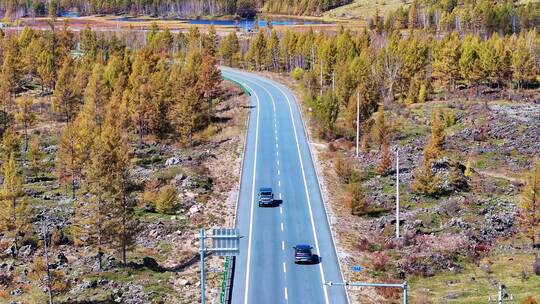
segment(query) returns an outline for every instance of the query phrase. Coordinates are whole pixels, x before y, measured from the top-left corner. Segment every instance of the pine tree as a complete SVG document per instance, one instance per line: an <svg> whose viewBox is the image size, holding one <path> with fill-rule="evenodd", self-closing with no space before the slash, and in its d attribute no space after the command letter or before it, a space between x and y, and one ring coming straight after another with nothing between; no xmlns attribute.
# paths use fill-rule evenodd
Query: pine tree
<svg viewBox="0 0 540 304"><path fill-rule="evenodd" d="M76 195L76 187L81 178L82 162L82 153L81 149L86 148L84 145L81 145L80 135L78 131L78 127L77 122L69 122L63 129L59 142L59 147L56 162L56 171L59 179L62 184L70 186L73 200Z"/></svg>
<svg viewBox="0 0 540 304"><path fill-rule="evenodd" d="M5 131L3 135L1 149L2 155L1 159L3 160L1 161L7 161L12 153L14 154L16 158L20 155L20 138L17 132L16 132L11 128Z"/></svg>
<svg viewBox="0 0 540 304"><path fill-rule="evenodd" d="M220 91L219 87L222 81L221 74L220 70L217 68L214 57L206 54L203 58L202 64L200 68L200 75L197 83L197 87L200 91L204 99L208 102L209 118L212 114L212 101L219 95Z"/></svg>
<svg viewBox="0 0 540 304"><path fill-rule="evenodd" d="M42 161L44 156L44 152L42 150L42 146L38 137L35 137L30 141L28 153L28 162L30 173L31 171L33 175L37 175L43 168L44 167Z"/></svg>
<svg viewBox="0 0 540 304"><path fill-rule="evenodd" d="M469 86L475 87L478 94L478 86L480 82L485 76L479 62L479 53L480 41L478 37L472 36L466 36L461 46L461 54L459 62L460 70L461 77L466 80Z"/></svg>
<svg viewBox="0 0 540 304"><path fill-rule="evenodd" d="M459 62L461 55L461 47L459 38L456 33L453 32L436 45L433 52L432 67L433 68L432 75L436 80L439 83L448 90L454 90L456 81L459 80L460 72Z"/></svg>
<svg viewBox="0 0 540 304"><path fill-rule="evenodd" d="M170 110L170 97L171 91L169 79L170 71L168 65L164 59L161 59L158 63L154 73L150 76L149 84L152 104L150 106L149 113L147 113L149 121L149 127L153 134L156 134L159 138L163 138L169 129L168 115Z"/></svg>
<svg viewBox="0 0 540 304"><path fill-rule="evenodd" d="M253 40L251 41L249 49L246 55L246 60L254 69L258 71L262 70L266 68L265 63L267 62L266 55L267 39L263 31L259 31Z"/></svg>
<svg viewBox="0 0 540 304"><path fill-rule="evenodd" d="M32 107L35 101L30 97L26 96L17 100L18 110L16 116L16 120L23 125L24 135L24 151L27 152L28 150L28 140L29 142L28 128L34 124L36 119L35 115L32 111Z"/></svg>
<svg viewBox="0 0 540 304"><path fill-rule="evenodd" d="M72 84L74 83L75 73L73 65L73 60L68 56L64 61L59 72L53 96L54 96L53 103L53 108L64 116L65 121L70 122L74 117L77 111L78 105L77 95L75 89L77 88Z"/></svg>
<svg viewBox="0 0 540 304"><path fill-rule="evenodd" d="M218 51L219 42L215 27L212 24L209 28L207 35L204 37L203 44L203 48L206 54L215 57Z"/></svg>
<svg viewBox="0 0 540 304"><path fill-rule="evenodd" d="M9 156L8 161L3 164L2 168L3 182L2 187L0 190L0 227L1 231L5 232L8 237L13 239L13 243L15 251L13 252L14 258L19 247L19 238L26 233L29 227L30 215L30 211L24 196L23 176L21 174L14 153L10 153Z"/></svg>
<svg viewBox="0 0 540 304"><path fill-rule="evenodd" d="M534 76L535 67L534 66L534 62L528 47L527 46L525 38L522 36L517 38L515 42L514 49L512 53L512 77L514 81L518 84L518 88L521 89L524 83L526 83L531 80Z"/></svg>
<svg viewBox="0 0 540 304"><path fill-rule="evenodd" d="M91 119L95 121L98 127L102 125L105 115L104 110L110 96L110 91L107 85L106 80L104 76L104 68L100 63L96 63L93 68L92 73L89 79L86 87L84 93L84 102L83 111L87 111L85 112L92 115Z"/></svg>
<svg viewBox="0 0 540 304"><path fill-rule="evenodd" d="M432 116L432 120L431 135L429 140L424 149L424 153L423 158L424 161L430 161L438 158L441 152L445 138L444 130L445 128L441 120L441 116L439 111L433 111Z"/></svg>
<svg viewBox="0 0 540 304"><path fill-rule="evenodd" d="M381 146L380 151L380 161L377 168L377 172L382 175L386 174L390 169L392 166L392 162L389 144L389 140L386 136Z"/></svg>
<svg viewBox="0 0 540 304"><path fill-rule="evenodd" d="M362 186L361 182L357 181L358 182L353 182L347 185L347 195L350 202L351 210L351 214L354 215L360 216L366 213L367 209L367 204L365 196L365 191Z"/></svg>
<svg viewBox="0 0 540 304"><path fill-rule="evenodd" d="M219 50L219 54L223 64L233 67L239 66L238 65L241 57L240 48L239 42L237 37L236 32L232 32L225 36L221 42Z"/></svg>
<svg viewBox="0 0 540 304"><path fill-rule="evenodd" d="M522 225L526 236L530 239L533 246L535 245L540 238L540 162L537 161L533 166L527 178L527 183L523 190L519 204L521 212Z"/></svg>
<svg viewBox="0 0 540 304"><path fill-rule="evenodd" d="M279 50L279 39L276 31L274 30L273 30L270 37L269 38L266 45L266 53L265 57L266 61L265 65L267 69L271 69L270 70L275 72L279 71L279 61L280 57Z"/></svg>
<svg viewBox="0 0 540 304"><path fill-rule="evenodd" d="M384 107L383 105L380 105L377 113L375 118L375 122L372 129L372 137L375 143L381 146L385 141L389 135L390 128L387 122Z"/></svg>

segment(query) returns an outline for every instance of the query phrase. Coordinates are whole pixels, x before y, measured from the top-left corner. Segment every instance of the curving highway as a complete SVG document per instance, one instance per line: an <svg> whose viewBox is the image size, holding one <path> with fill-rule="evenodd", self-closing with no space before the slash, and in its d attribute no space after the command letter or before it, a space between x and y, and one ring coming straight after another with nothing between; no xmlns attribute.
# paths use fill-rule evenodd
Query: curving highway
<svg viewBox="0 0 540 304"><path fill-rule="evenodd" d="M251 108L240 188L236 225L243 237L240 242L240 252L235 266L232 302L236 304L250 304L307 303L311 304L348 303L348 298L344 287L328 287L322 284L329 281L338 282L343 281L319 185L302 119L294 96L287 88L264 77L233 69L222 67L222 75L227 79L232 80L244 86L251 95ZM292 246L301 243L311 244L314 248L314 253L320 257L320 263L309 265L295 265ZM271 208L259 208L257 202L257 194L259 187L272 187L277 198L283 201L281 205Z"/></svg>

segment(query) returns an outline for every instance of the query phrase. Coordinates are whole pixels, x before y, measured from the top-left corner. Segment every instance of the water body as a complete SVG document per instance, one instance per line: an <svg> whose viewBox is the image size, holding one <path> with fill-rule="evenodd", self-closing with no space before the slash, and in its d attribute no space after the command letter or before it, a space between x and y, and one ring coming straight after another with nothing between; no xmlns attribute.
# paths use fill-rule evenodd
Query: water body
<svg viewBox="0 0 540 304"><path fill-rule="evenodd" d="M246 29L253 29L257 22L259 27L264 27L268 26L269 21L262 19L249 19L245 20L225 19L163 19L166 20L173 20L184 21L189 24L194 25L206 25L225 26L229 26L241 28ZM287 26L298 25L311 25L324 24L325 22L313 20L292 18L275 18L270 21L271 25ZM137 22L146 22L154 20L152 19L146 19L131 17L123 17L119 18L113 19L113 21L117 21L124 22L122 21Z"/></svg>

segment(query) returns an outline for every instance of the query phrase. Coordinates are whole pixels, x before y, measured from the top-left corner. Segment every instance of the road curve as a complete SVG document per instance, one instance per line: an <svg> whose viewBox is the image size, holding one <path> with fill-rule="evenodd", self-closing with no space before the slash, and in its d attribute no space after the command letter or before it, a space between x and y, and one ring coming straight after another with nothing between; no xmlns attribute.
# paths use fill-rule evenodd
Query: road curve
<svg viewBox="0 0 540 304"><path fill-rule="evenodd" d="M243 237L240 243L240 254L235 267L232 302L236 304L248 304L307 303L311 304L348 303L348 299L345 289L341 287L328 287L322 284L329 281L339 282L343 281L337 256L307 138L302 120L295 97L286 87L261 76L233 69L222 67L222 76L243 85L251 95L251 107L240 189L236 225ZM313 265L294 265L292 246L301 243L307 243L312 245L321 262ZM279 207L269 208L259 208L257 202L257 192L260 187L272 187L277 198L284 201Z"/></svg>

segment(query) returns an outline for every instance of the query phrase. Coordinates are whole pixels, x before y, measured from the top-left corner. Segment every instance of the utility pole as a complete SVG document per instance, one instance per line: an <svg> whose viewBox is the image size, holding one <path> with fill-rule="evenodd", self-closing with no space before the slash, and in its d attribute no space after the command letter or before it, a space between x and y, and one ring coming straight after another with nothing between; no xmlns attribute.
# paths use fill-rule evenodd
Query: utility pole
<svg viewBox="0 0 540 304"><path fill-rule="evenodd" d="M320 71L320 98L322 98L323 90L323 61L321 58Z"/></svg>
<svg viewBox="0 0 540 304"><path fill-rule="evenodd" d="M399 182L400 184L399 177L399 148L396 147L396 238L399 239L400 235L400 199L399 194L400 196Z"/></svg>
<svg viewBox="0 0 540 304"><path fill-rule="evenodd" d="M360 93L358 89L357 91L357 98L356 117L356 158L360 157L359 156L359 138L360 124L359 120L360 118Z"/></svg>
<svg viewBox="0 0 540 304"><path fill-rule="evenodd" d="M51 235L49 230L48 219L47 217L43 226L44 253L46 266L47 284L48 302L49 304L53 304L52 289L52 283L50 267L49 258L49 254L51 242Z"/></svg>
<svg viewBox="0 0 540 304"><path fill-rule="evenodd" d="M335 74L336 73L332 72L332 95L335 96Z"/></svg>

